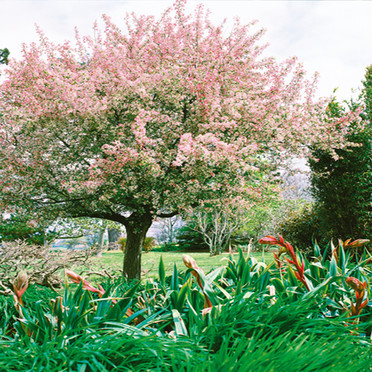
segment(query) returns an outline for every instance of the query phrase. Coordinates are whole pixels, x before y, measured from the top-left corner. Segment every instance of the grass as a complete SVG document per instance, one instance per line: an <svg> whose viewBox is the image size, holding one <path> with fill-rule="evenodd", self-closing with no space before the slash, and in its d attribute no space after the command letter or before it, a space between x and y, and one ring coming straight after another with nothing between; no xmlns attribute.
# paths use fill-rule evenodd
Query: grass
<svg viewBox="0 0 372 372"><path fill-rule="evenodd" d="M207 273L220 266L226 265L230 254L226 253L216 256L211 256L206 252L194 252L190 253L184 252L151 252L142 254L142 276L144 277L153 278L158 276L158 270L160 259L162 256L165 267L166 275L172 275L174 263L176 264L179 271L186 270L182 258L183 254L188 254L195 259L199 267ZM121 272L123 264L123 253L120 251L104 251L101 257L94 258L92 262L94 269L99 270L107 269L110 272ZM262 252L251 252L251 256L255 257L259 261L263 260ZM272 254L266 254L264 259L268 263L272 261ZM233 256L237 256L236 252Z"/></svg>

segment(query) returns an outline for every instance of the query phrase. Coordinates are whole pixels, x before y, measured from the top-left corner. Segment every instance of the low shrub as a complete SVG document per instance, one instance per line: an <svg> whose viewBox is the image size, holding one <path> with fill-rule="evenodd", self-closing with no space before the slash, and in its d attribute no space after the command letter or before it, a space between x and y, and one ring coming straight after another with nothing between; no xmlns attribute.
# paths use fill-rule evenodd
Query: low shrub
<svg viewBox="0 0 372 372"><path fill-rule="evenodd" d="M209 252L209 247L205 242L200 232L194 230L191 224L185 224L178 230L177 235L177 241L182 250L186 252Z"/></svg>
<svg viewBox="0 0 372 372"><path fill-rule="evenodd" d="M144 241L143 250L147 253L151 250L156 246L156 241L154 237L146 237ZM124 252L126 247L127 238L123 237L118 239L118 244L121 250Z"/></svg>
<svg viewBox="0 0 372 372"><path fill-rule="evenodd" d="M181 246L177 243L164 243L159 245L158 245L151 249L153 250L150 251L157 252L179 252L183 251L183 247Z"/></svg>
<svg viewBox="0 0 372 372"><path fill-rule="evenodd" d="M279 225L278 230L281 234L286 236L299 250L306 254L312 253L314 241L317 241L321 246L325 246L331 237L329 236L324 237L322 226L322 218L318 209L314 209L313 204L304 204L302 208L290 211Z"/></svg>
<svg viewBox="0 0 372 372"><path fill-rule="evenodd" d="M342 241L352 238L356 239L358 237L344 236L340 236L337 231L330 229L326 229L327 223L327 215L319 205L313 204L305 204L301 209L288 213L286 217L279 226L279 232L283 235L287 236L290 241L303 253L307 255L312 254L314 241L316 241L319 245L325 249L330 241L338 242L341 238ZM371 245L367 244L362 247L355 247L359 255L362 255L364 249L370 249ZM368 236L362 236L362 238L368 238Z"/></svg>

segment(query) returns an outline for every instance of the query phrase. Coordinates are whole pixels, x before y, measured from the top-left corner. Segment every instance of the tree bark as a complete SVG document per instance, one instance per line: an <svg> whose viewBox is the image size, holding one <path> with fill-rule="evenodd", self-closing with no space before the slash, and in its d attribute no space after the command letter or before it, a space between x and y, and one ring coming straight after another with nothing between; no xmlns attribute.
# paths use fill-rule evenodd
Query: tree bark
<svg viewBox="0 0 372 372"><path fill-rule="evenodd" d="M141 255L146 234L152 224L153 218L150 212L146 212L142 213L135 212L128 218L125 224L127 237L124 259L123 268L123 275L130 279L141 279Z"/></svg>
<svg viewBox="0 0 372 372"><path fill-rule="evenodd" d="M97 244L98 248L97 255L98 257L102 257L103 247L104 238L105 228L100 228L98 235L98 240Z"/></svg>
<svg viewBox="0 0 372 372"><path fill-rule="evenodd" d="M121 233L119 229L113 228L109 228L108 231L108 241L109 245L108 250L119 250L119 246L117 242L119 238Z"/></svg>

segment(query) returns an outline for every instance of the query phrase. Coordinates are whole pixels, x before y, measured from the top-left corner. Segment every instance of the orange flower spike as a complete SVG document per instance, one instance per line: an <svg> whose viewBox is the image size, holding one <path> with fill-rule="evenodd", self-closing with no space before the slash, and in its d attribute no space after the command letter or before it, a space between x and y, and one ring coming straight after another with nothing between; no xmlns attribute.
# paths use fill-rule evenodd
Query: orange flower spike
<svg viewBox="0 0 372 372"><path fill-rule="evenodd" d="M348 239L344 242L342 242L342 240L339 241L343 244L342 245L344 248L348 246L348 245L351 240L352 239Z"/></svg>
<svg viewBox="0 0 372 372"><path fill-rule="evenodd" d="M195 277L198 284L203 292L204 298L205 296L205 301L204 308L210 308L213 306L207 295L204 292L204 287L199 274L196 270L203 272L203 270L198 266L196 262L191 256L187 255L183 255L183 261L186 267L190 268L188 269L192 269L194 270L190 273Z"/></svg>
<svg viewBox="0 0 372 372"><path fill-rule="evenodd" d="M101 295L100 298L105 292L105 291L103 287L99 284L98 285L98 286L100 290Z"/></svg>
<svg viewBox="0 0 372 372"><path fill-rule="evenodd" d="M302 279L299 273L298 272L294 272L295 277L300 281L302 281Z"/></svg>
<svg viewBox="0 0 372 372"><path fill-rule="evenodd" d="M349 277L346 279L346 283L355 291L356 301L355 306L352 302L351 305L351 315L356 316L360 314L362 310L368 303L368 298L367 298L363 301L365 294L367 286L367 282L365 280L363 283L358 279L353 277Z"/></svg>
<svg viewBox="0 0 372 372"><path fill-rule="evenodd" d="M364 291L367 287L367 283L366 281L363 283L358 279L354 277L349 277L346 279L346 283L353 289L358 292Z"/></svg>
<svg viewBox="0 0 372 372"><path fill-rule="evenodd" d="M83 289L89 290L90 292L97 293L101 298L104 295L105 291L101 285L97 285L99 286L99 289L96 288L91 285L92 284L84 280L83 283Z"/></svg>
<svg viewBox="0 0 372 372"><path fill-rule="evenodd" d="M361 311L366 305L367 307L368 302L369 302L368 298L360 305L359 309L360 308Z"/></svg>
<svg viewBox="0 0 372 372"><path fill-rule="evenodd" d="M280 245L280 242L274 237L270 236L266 236L266 237L259 239L259 243L263 244L272 245Z"/></svg>
<svg viewBox="0 0 372 372"><path fill-rule="evenodd" d="M13 287L16 294L19 298L22 296L27 289L28 287L28 281L27 274L25 273L19 273L13 283Z"/></svg>
<svg viewBox="0 0 372 372"><path fill-rule="evenodd" d="M275 264L276 268L280 269L282 268L282 264L280 260L280 255L278 255L274 252L273 254L275 262Z"/></svg>
<svg viewBox="0 0 372 372"><path fill-rule="evenodd" d="M274 237L270 236L266 236L263 238L259 239L259 243L263 244L272 245L278 245L284 248L289 254L292 253L294 254L294 250L290 243L286 242L285 242L284 238L280 235L279 236L279 240Z"/></svg>
<svg viewBox="0 0 372 372"><path fill-rule="evenodd" d="M65 273L71 281L77 284L85 280L81 277L81 276L74 272L70 270L65 269Z"/></svg>
<svg viewBox="0 0 372 372"><path fill-rule="evenodd" d="M104 295L105 291L102 286L98 284L99 288L100 289L95 288L92 284L84 279L83 280L83 289L85 289L93 293L97 293L101 298Z"/></svg>
<svg viewBox="0 0 372 372"><path fill-rule="evenodd" d="M290 243L285 241L283 237L279 234L279 240L271 236L267 236L259 240L259 243L264 244L274 245L278 245L282 247L280 251L284 248L285 252L289 255L291 259L285 258L288 263L295 266L297 271L296 277L299 281L303 283L307 290L310 290L308 285L304 276L304 262L303 260L300 266L293 247Z"/></svg>
<svg viewBox="0 0 372 372"><path fill-rule="evenodd" d="M99 297L102 297L105 292L105 291L101 285L99 285L99 289L95 288L91 283L87 281L79 275L72 271L67 269L66 268L65 273L69 278L71 281L77 284L83 283L83 289L85 289L89 291L94 293L98 293Z"/></svg>
<svg viewBox="0 0 372 372"><path fill-rule="evenodd" d="M295 259L295 254L294 249L292 245L290 243L286 242L284 245L284 248L285 246L287 253L293 258L291 259Z"/></svg>
<svg viewBox="0 0 372 372"><path fill-rule="evenodd" d="M22 295L24 294L28 287L28 281L27 274L25 273L19 273L15 279L13 283L13 287L15 295L14 299L16 300L16 306L18 301L20 303L19 304L23 306Z"/></svg>
<svg viewBox="0 0 372 372"><path fill-rule="evenodd" d="M202 316L204 316L212 311L213 306L209 307L205 307L202 311Z"/></svg>
<svg viewBox="0 0 372 372"><path fill-rule="evenodd" d="M183 255L183 261L186 267L196 269L200 269L197 264L196 262L191 256L187 255Z"/></svg>
<svg viewBox="0 0 372 372"><path fill-rule="evenodd" d="M364 245L370 241L369 239L359 239L352 241L354 242L350 242L351 240L350 238L343 243L343 247L346 248L351 248L360 247Z"/></svg>
<svg viewBox="0 0 372 372"><path fill-rule="evenodd" d="M191 256L187 255L183 255L183 261L186 267L190 269L193 269L193 271L191 271L191 274L195 277L198 284L201 288L202 289L203 289L203 285L199 274L194 270L201 270L198 266L196 262Z"/></svg>
<svg viewBox="0 0 372 372"><path fill-rule="evenodd" d="M301 274L303 277L304 271L304 261L302 261L301 268Z"/></svg>

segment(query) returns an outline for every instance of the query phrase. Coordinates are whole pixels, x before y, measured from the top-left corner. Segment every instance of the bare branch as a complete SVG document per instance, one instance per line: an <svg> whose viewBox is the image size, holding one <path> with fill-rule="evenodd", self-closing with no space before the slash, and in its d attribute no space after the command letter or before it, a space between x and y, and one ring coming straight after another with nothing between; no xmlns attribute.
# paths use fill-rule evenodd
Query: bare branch
<svg viewBox="0 0 372 372"><path fill-rule="evenodd" d="M165 213L161 213L161 212L156 214L157 217L162 218L170 218L175 216L180 213L178 211L174 211L174 212Z"/></svg>
<svg viewBox="0 0 372 372"><path fill-rule="evenodd" d="M5 289L0 291L4 295L7 289L11 290L13 281L17 274L22 271L27 272L30 282L31 282L54 289L60 287L62 283L61 276L56 275L58 271L76 264L82 265L86 265L95 252L93 250L79 251L57 251L53 250L49 247L42 247L33 245L29 245L25 242L19 241L14 242L2 242L2 248L0 248L0 286Z"/></svg>

